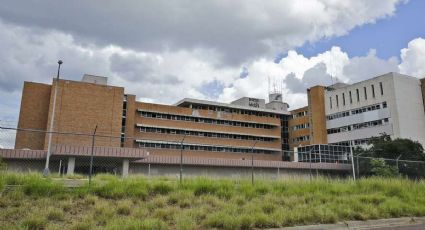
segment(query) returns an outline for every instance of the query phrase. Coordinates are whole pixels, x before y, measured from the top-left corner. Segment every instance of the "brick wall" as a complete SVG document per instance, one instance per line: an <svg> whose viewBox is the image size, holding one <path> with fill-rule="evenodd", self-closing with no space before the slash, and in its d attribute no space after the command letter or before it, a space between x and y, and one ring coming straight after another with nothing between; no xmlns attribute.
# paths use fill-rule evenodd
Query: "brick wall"
<svg viewBox="0 0 425 230"><path fill-rule="evenodd" d="M18 128L27 129L46 130L47 126L48 109L50 102L51 86L46 84L37 83L31 82L24 82L22 94L21 104L18 124ZM18 131L16 135L15 144L15 148L20 149L27 148L35 150L40 150L44 149L45 133L30 132L24 131Z"/></svg>
<svg viewBox="0 0 425 230"><path fill-rule="evenodd" d="M54 130L60 132L74 132L92 134L95 127L98 124L97 135L104 135L118 137L116 138L107 138L97 137L95 145L100 146L120 147L120 142L121 124L124 92L124 88L81 82L65 80L59 80L59 85L56 103L56 112L54 124ZM86 146L91 145L91 137L86 136L66 135L53 135L52 145L79 145ZM50 97L49 115L48 120L52 114L54 90L56 87L56 81L54 81ZM44 148L47 148L48 139L46 135ZM50 129L50 121L46 127Z"/></svg>

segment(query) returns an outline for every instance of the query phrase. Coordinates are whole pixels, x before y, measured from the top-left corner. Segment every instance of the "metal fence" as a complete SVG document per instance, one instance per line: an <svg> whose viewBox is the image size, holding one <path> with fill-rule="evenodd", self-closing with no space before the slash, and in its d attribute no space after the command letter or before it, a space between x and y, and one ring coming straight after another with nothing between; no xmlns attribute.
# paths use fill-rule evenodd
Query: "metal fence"
<svg viewBox="0 0 425 230"><path fill-rule="evenodd" d="M308 145L310 146L299 147L295 153L297 156L299 162L304 162L315 163L319 162L338 163L350 164L351 166L350 173L353 178L358 178L370 176L385 176L392 177L396 176L403 177L407 177L413 179L420 179L425 178L425 161L402 159L401 156L409 156L409 153L405 153L394 159L378 157L368 156L361 154L357 154L350 146L330 145Z"/></svg>
<svg viewBox="0 0 425 230"><path fill-rule="evenodd" d="M149 176L166 176L179 178L193 176L222 177L247 178L278 178L299 177L308 178L311 172L311 168L315 169L320 175L331 176L348 174L349 165L344 164L292 162L271 160L258 160L253 157L257 153L246 150L246 156L239 159L196 157L190 156L191 147L186 144L184 139L173 141L178 148L164 155L158 155L152 154L152 149L139 147L133 137L111 136L98 131L90 133L66 132L52 132L52 144L50 150L50 155L47 147L50 133L43 130L31 129L21 129L5 126L0 126L0 156L6 165L7 170L23 172L41 172L48 167L50 174L65 175L75 173L87 176L91 174L106 173L118 175L137 174L143 174ZM132 143L133 147L106 147L110 146L118 146L122 143Z"/></svg>

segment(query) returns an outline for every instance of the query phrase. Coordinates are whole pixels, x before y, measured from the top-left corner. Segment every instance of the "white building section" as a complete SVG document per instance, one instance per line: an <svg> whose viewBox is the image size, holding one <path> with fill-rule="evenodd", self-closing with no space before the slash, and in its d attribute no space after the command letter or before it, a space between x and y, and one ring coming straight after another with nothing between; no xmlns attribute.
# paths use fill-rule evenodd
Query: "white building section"
<svg viewBox="0 0 425 230"><path fill-rule="evenodd" d="M326 123L328 135L328 143L337 143L353 141L357 144L362 144L364 140L384 133L389 135L393 138L408 138L425 145L425 117L420 80L416 78L396 73L389 73L371 79L350 85L339 84L328 87L325 97Z"/></svg>

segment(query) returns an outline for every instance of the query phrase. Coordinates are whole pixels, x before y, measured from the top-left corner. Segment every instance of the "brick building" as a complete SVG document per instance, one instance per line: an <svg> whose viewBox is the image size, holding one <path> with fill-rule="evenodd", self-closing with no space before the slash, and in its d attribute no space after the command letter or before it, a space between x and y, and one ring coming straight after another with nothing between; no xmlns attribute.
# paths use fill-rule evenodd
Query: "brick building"
<svg viewBox="0 0 425 230"><path fill-rule="evenodd" d="M82 81L60 80L54 80L52 85L29 82L24 83L18 129L49 130L52 112L54 90L58 86L55 114L55 118L53 130L58 133L53 134L52 145L57 146L65 145L86 146L91 145L92 138L88 135L92 133L97 125L95 146L142 148L147 150L152 155L178 156L183 145L185 156L198 157L244 159L249 157L248 153L254 152L255 159L262 160L289 160L289 156L283 156L282 149L289 150L288 121L291 113L287 111L288 105L282 101L281 95L277 93L270 95L270 102L266 104L264 99L250 98L245 97L230 103L222 103L192 99L184 99L173 105L165 105L148 103L137 101L135 95L125 94L124 88L108 85L106 78L89 75L85 75ZM46 150L48 143L48 135L38 132L17 131L15 149L21 149Z"/></svg>

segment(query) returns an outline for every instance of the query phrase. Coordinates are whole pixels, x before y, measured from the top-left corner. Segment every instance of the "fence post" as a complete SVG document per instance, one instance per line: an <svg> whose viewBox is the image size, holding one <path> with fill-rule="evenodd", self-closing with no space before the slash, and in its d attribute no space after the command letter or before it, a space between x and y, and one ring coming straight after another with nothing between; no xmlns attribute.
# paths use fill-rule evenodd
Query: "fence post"
<svg viewBox="0 0 425 230"><path fill-rule="evenodd" d="M96 126L93 133L92 138L91 154L90 161L89 178L89 186L91 185L92 173L93 163L94 147L95 141L95 137L97 129L98 126L96 124Z"/></svg>
<svg viewBox="0 0 425 230"><path fill-rule="evenodd" d="M353 176L353 180L356 181L356 178L354 165L353 152L352 141L350 141L350 154L351 160L352 170Z"/></svg>
<svg viewBox="0 0 425 230"><path fill-rule="evenodd" d="M179 177L180 184L182 183L182 179L183 163L183 144L184 140L186 137L186 131L180 143L181 147L180 156L180 179Z"/></svg>
<svg viewBox="0 0 425 230"><path fill-rule="evenodd" d="M258 141L256 140L251 148L251 174L252 186L254 183L254 150L253 152L255 145L256 145Z"/></svg>

